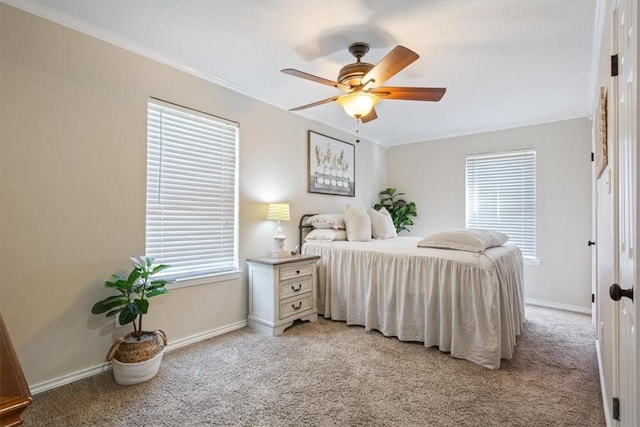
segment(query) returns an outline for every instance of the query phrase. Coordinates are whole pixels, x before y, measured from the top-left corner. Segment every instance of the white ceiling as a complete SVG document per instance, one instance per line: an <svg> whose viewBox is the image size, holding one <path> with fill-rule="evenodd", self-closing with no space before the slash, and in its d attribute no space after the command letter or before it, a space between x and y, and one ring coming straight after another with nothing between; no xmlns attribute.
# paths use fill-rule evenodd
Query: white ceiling
<svg viewBox="0 0 640 427"><path fill-rule="evenodd" d="M372 48L364 60L375 64L396 45L401 44L417 52L421 57L386 83L393 86L447 87L447 93L439 103L384 100L376 107L379 119L360 126L361 137L386 145L408 143L585 116L592 106L594 26L597 0L441 0L405 1L378 0L292 1L281 0L207 1L170 0L160 1L106 0L3 0L17 7L190 72L281 108L287 109L340 94L337 89L283 74L280 69L289 67L334 80L342 66L355 60L346 49L354 41L368 41ZM351 133L355 131L356 123L335 102L296 113Z"/></svg>

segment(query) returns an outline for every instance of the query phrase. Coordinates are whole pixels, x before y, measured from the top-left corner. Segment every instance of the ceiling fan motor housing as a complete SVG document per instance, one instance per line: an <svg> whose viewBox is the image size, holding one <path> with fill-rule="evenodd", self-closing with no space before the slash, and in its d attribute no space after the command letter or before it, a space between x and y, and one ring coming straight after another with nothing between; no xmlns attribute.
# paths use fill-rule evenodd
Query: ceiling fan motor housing
<svg viewBox="0 0 640 427"><path fill-rule="evenodd" d="M346 65L340 69L337 81L352 88L363 85L362 81L362 77L366 75L374 66L373 64L361 62L361 58L369 51L369 44L365 42L355 42L350 45L348 49L351 54L357 59L357 62Z"/></svg>
<svg viewBox="0 0 640 427"><path fill-rule="evenodd" d="M337 80L342 84L354 87L360 86L364 83L360 80L375 66L373 64L361 62L355 62L347 65L341 68Z"/></svg>

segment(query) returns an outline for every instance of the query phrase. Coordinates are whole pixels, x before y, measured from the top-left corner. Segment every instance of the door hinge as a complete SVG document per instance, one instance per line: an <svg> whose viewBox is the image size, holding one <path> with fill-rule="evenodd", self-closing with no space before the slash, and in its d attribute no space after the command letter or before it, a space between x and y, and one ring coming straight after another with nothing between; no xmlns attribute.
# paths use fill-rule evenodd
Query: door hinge
<svg viewBox="0 0 640 427"><path fill-rule="evenodd" d="M615 397L613 399L612 412L612 416L614 420L619 420L620 418L620 403L619 398Z"/></svg>
<svg viewBox="0 0 640 427"><path fill-rule="evenodd" d="M595 303L595 295L593 292L591 295L591 302L594 303Z"/></svg>
<svg viewBox="0 0 640 427"><path fill-rule="evenodd" d="M618 76L618 56L617 54L615 55L611 55L611 76L614 77Z"/></svg>
<svg viewBox="0 0 640 427"><path fill-rule="evenodd" d="M595 160L595 156L594 152L591 152L591 161L593 162Z"/></svg>

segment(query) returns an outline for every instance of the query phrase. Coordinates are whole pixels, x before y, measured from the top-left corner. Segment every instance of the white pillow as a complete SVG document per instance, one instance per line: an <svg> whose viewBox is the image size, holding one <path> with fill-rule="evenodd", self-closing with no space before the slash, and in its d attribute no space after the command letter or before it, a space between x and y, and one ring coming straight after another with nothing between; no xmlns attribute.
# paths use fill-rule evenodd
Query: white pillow
<svg viewBox="0 0 640 427"><path fill-rule="evenodd" d="M378 212L371 207L368 212L371 222L372 235L374 239L385 239L398 237L391 215L383 206Z"/></svg>
<svg viewBox="0 0 640 427"><path fill-rule="evenodd" d="M354 207L349 204L347 204L345 208L344 218L346 229L347 239L350 241L371 241L371 221L366 211Z"/></svg>
<svg viewBox="0 0 640 427"><path fill-rule="evenodd" d="M345 229L345 223L343 214L319 214L311 217L306 220L306 224L311 224L314 228L323 229L327 229L331 228L336 229Z"/></svg>
<svg viewBox="0 0 640 427"><path fill-rule="evenodd" d="M474 252L482 252L488 248L503 245L510 238L506 235L497 231L474 229L462 229L458 230L453 230L435 233L428 236L418 242L417 247L429 247L460 250Z"/></svg>
<svg viewBox="0 0 640 427"><path fill-rule="evenodd" d="M346 230L325 229L314 229L307 234L304 239L306 241L347 241Z"/></svg>

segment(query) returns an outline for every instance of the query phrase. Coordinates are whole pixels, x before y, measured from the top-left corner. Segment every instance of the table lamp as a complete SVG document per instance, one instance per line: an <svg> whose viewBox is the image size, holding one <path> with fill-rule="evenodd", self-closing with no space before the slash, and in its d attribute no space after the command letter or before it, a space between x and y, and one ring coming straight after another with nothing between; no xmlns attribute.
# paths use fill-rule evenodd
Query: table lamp
<svg viewBox="0 0 640 427"><path fill-rule="evenodd" d="M268 207L267 219L278 221L276 226L274 228L273 240L274 246L274 250L269 253L269 257L285 257L289 255L284 249L284 244L286 237L283 232L280 221L290 221L290 211L288 203L271 203Z"/></svg>

